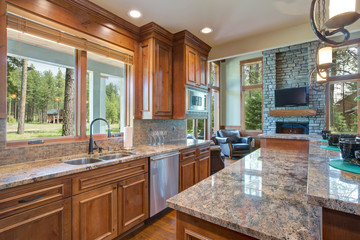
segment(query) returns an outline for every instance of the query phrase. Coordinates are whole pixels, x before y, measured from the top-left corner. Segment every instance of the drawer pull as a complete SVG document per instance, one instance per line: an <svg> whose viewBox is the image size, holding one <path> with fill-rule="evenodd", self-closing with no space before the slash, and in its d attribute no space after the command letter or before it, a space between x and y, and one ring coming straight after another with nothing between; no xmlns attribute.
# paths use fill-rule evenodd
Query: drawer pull
<svg viewBox="0 0 360 240"><path fill-rule="evenodd" d="M42 197L42 195L37 195L39 196L36 196L32 198L23 200L20 200L17 202L22 203L26 203L34 201Z"/></svg>

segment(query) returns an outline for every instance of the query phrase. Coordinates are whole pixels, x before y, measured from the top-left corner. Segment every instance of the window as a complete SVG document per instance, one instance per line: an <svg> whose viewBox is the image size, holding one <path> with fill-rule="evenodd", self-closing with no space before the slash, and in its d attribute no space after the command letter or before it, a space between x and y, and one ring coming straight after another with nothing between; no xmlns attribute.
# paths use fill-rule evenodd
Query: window
<svg viewBox="0 0 360 240"><path fill-rule="evenodd" d="M241 130L246 131L250 130L261 131L262 129L262 106L263 102L262 91L262 58L258 58L240 62L241 90L241 103L242 107L241 112L241 119L242 123L241 126Z"/></svg>
<svg viewBox="0 0 360 240"><path fill-rule="evenodd" d="M330 77L337 77L349 75L353 75L358 74L358 45L356 44L354 45L350 45L333 48L333 61L334 65L330 70Z"/></svg>
<svg viewBox="0 0 360 240"><path fill-rule="evenodd" d="M87 81L87 134L89 134L89 127L92 120L96 118L106 118L109 122L111 126L111 133L122 133L125 126L126 93L125 95L125 63L111 59L94 53L88 52L87 59L87 69L88 67ZM102 121L99 121L93 124L93 134L105 134L107 128L106 123Z"/></svg>
<svg viewBox="0 0 360 240"><path fill-rule="evenodd" d="M74 136L75 100L75 80L74 76L75 68L75 49L71 47L8 28L7 53L7 84L7 97L8 111L7 134L7 140L15 140L67 136Z"/></svg>
<svg viewBox="0 0 360 240"><path fill-rule="evenodd" d="M129 116L125 110L131 108L131 104L127 99L126 81L130 81L132 72L130 67L133 61L133 56L120 51L119 47L111 44L104 46L38 23L11 13L7 13L7 90L6 96L0 100L8 105L7 140L19 140L15 142L9 142L7 146L19 146L28 144L28 140L40 138L47 142L53 142L60 141L48 137L59 137L68 136L68 140L79 139L85 139L87 122L99 117L107 118L111 124L112 132L121 133ZM95 134L105 133L105 124L100 122L94 125Z"/></svg>
<svg viewBox="0 0 360 240"><path fill-rule="evenodd" d="M220 69L219 62L212 62L208 65L210 65L210 76L211 84L210 88L211 110L209 118L211 122L211 131L210 136L214 136L216 133L220 128Z"/></svg>
<svg viewBox="0 0 360 240"><path fill-rule="evenodd" d="M197 139L201 139L201 140L205 139L205 134L206 130L207 120L205 119L188 119L187 122L187 134L191 135Z"/></svg>
<svg viewBox="0 0 360 240"><path fill-rule="evenodd" d="M335 132L340 132L357 133L358 131L359 106L358 101L354 100L360 93L358 89L360 85L359 79L358 52L358 44L350 44L350 45L333 48L333 61L334 65L330 70L329 99L330 103L328 105L329 121L328 123L329 129Z"/></svg>

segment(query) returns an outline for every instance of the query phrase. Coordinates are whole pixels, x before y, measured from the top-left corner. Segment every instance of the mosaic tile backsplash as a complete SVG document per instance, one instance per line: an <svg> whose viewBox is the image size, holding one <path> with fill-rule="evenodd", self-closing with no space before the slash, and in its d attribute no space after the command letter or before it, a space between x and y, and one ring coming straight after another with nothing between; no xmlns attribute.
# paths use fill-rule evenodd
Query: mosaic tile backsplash
<svg viewBox="0 0 360 240"><path fill-rule="evenodd" d="M11 164L35 161L58 157L64 157L74 155L83 154L88 152L88 141L84 141L52 144L33 146L10 148L6 148L6 119L0 119L0 166ZM156 131L164 130L168 132L168 135L166 139L167 142L172 142L186 139L186 120L134 120L134 146L145 145L148 143L148 133L150 128ZM123 138L118 137L114 138L101 140L97 140L98 146L102 147L106 150L110 146L112 151L119 151L123 145Z"/></svg>

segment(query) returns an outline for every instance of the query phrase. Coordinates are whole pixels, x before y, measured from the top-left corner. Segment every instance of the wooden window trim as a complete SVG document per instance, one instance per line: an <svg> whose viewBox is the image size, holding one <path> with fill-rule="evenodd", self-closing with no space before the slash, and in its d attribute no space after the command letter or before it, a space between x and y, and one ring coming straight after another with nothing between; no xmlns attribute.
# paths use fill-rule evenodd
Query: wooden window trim
<svg viewBox="0 0 360 240"><path fill-rule="evenodd" d="M6 148L29 147L48 145L59 143L63 143L88 141L90 137L86 135L86 111L87 92L86 85L87 63L87 51L76 49L75 56L75 75L76 73L75 83L77 91L75 98L76 103L75 132L75 136L64 136L44 138L39 138L5 141ZM6 68L7 64L7 18L9 15L13 22L12 28L18 30L15 26L19 27L22 32L27 32L33 35L46 38L46 35L37 35L35 30L44 31L45 28L49 29L50 27L41 25L31 21L27 21L24 19L11 14L7 15L7 7L9 6L5 1L0 1L0 31L4 33L0 37L0 119L7 119L7 73ZM111 54L111 47L105 47L96 43L92 43L84 39L83 40L87 41L86 46L88 48L82 48L96 53L105 48L110 49L104 53L99 54L118 60L120 57L125 64L126 71L130 76L126 75L126 113L127 116L125 125L129 124L130 116L128 111L131 106L129 101L131 82L134 73L132 69L133 57L133 52L127 53L122 53L116 50ZM94 140L107 139L107 134L94 134L93 136ZM44 141L44 143L38 144L28 144L29 141L37 140L40 139ZM25 31L24 26L31 24L35 31ZM120 137L111 137L114 138L122 138L124 133L120 132ZM57 31L65 36L66 33L54 29L52 30ZM76 41L77 36L69 39ZM64 40L65 44L69 43ZM20 24L21 20L24 24ZM82 38L78 38L79 42ZM92 45L89 48L88 44Z"/></svg>
<svg viewBox="0 0 360 240"><path fill-rule="evenodd" d="M263 83L259 84L250 85L246 85L244 84L243 73L243 66L248 64L251 63L255 63L253 64L260 62L262 67L261 71L263 71L263 57L257 57L259 58L247 59L249 60L240 61L240 84L241 88L240 93L241 91L240 98L240 104L241 108L240 115L241 123L240 127L240 131L246 133L252 133L257 132L262 133L263 131L263 116L262 119L262 129L260 130L246 130L245 127L245 96L244 92L247 91L260 90L263 92ZM262 95L262 113L264 108L263 99L263 93Z"/></svg>

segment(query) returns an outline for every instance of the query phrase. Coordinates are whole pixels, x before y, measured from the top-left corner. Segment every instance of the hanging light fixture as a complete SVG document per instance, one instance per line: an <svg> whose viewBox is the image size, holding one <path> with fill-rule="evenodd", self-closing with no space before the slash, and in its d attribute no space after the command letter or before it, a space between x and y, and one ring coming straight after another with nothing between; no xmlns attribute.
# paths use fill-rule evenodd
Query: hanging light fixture
<svg viewBox="0 0 360 240"><path fill-rule="evenodd" d="M310 20L312 28L316 36L323 42L333 45L340 45L345 43L350 37L349 31L345 29L345 27L354 23L360 18L360 14L356 12L356 0L329 0L328 2L325 0L312 0L310 12ZM331 38L337 34L343 34L343 39L337 39ZM327 11L327 6L329 9L328 14ZM327 18L327 13L329 16L329 18Z"/></svg>

